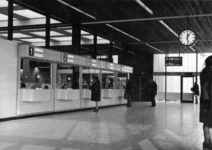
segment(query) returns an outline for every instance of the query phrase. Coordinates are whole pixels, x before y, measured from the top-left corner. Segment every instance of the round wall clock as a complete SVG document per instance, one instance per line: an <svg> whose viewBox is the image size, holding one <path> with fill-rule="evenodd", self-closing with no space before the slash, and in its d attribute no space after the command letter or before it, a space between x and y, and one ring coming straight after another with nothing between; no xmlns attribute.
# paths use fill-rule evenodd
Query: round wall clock
<svg viewBox="0 0 212 150"><path fill-rule="evenodd" d="M180 33L179 37L179 41L182 45L186 46L190 46L194 44L195 44L197 38L195 32L191 30L187 29L189 30L185 30Z"/></svg>

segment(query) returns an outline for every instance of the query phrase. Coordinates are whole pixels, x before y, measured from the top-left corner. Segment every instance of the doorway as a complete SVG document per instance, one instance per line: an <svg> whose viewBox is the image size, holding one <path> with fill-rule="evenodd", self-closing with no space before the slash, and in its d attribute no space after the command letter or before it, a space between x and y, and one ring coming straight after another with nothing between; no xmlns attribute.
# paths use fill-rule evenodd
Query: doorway
<svg viewBox="0 0 212 150"><path fill-rule="evenodd" d="M194 102L194 98L193 93L191 90L191 87L193 87L194 80L194 76L181 76L181 103L184 102L188 102L192 103Z"/></svg>

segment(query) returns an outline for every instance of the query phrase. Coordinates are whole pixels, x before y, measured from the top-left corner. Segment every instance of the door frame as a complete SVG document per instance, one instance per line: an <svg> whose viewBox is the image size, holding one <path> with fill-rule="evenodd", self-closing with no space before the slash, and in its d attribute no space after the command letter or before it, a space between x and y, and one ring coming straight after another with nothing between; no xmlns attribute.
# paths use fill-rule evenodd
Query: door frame
<svg viewBox="0 0 212 150"><path fill-rule="evenodd" d="M192 76L193 80L193 84L195 80L195 76L193 75L191 75L187 76L189 75L185 76L187 75L182 75L181 78L181 83L180 96L180 101L181 103L185 102L189 102L191 101L187 101L183 100L183 78L191 78ZM192 104L194 102L194 98L192 95Z"/></svg>

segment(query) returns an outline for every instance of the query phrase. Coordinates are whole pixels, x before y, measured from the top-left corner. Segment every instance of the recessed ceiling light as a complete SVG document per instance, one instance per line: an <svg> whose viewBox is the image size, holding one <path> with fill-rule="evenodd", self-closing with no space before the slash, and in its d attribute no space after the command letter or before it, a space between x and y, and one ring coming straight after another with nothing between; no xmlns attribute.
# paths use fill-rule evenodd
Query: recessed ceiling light
<svg viewBox="0 0 212 150"><path fill-rule="evenodd" d="M71 41L72 39L72 37L53 37L55 38L51 38L51 39L59 41Z"/></svg>
<svg viewBox="0 0 212 150"><path fill-rule="evenodd" d="M42 37L46 36L46 35L45 31L41 31L39 32L30 32L30 33L40 36L44 36ZM50 31L50 36L62 36L63 34L53 31Z"/></svg>
<svg viewBox="0 0 212 150"><path fill-rule="evenodd" d="M72 33L72 29L70 30L64 30L67 32Z"/></svg>
<svg viewBox="0 0 212 150"><path fill-rule="evenodd" d="M8 20L8 16L3 14L0 14L0 21L4 21ZM13 18L13 20L18 20L15 18Z"/></svg>
<svg viewBox="0 0 212 150"><path fill-rule="evenodd" d="M46 40L39 38L34 38L32 39L20 39L20 40L28 42L44 42Z"/></svg>
<svg viewBox="0 0 212 150"><path fill-rule="evenodd" d="M91 34L85 31L81 30L81 35L86 34Z"/></svg>
<svg viewBox="0 0 212 150"><path fill-rule="evenodd" d="M50 23L52 24L57 23L61 23L61 22L54 19L50 19Z"/></svg>
<svg viewBox="0 0 212 150"><path fill-rule="evenodd" d="M4 0L1 0L0 3L0 7L8 7L8 1ZM15 4L13 4L13 6L18 6Z"/></svg>
<svg viewBox="0 0 212 150"><path fill-rule="evenodd" d="M30 36L25 34L17 33L13 33L13 38L23 38L32 37ZM0 34L0 36L5 36L5 37L9 35L7 34Z"/></svg>
<svg viewBox="0 0 212 150"><path fill-rule="evenodd" d="M46 17L42 15L27 9L25 10L15 10L14 13L22 16L28 18L32 19L35 18L42 18Z"/></svg>
<svg viewBox="0 0 212 150"><path fill-rule="evenodd" d="M94 36L92 35L83 35L82 37L92 40L93 40ZM104 39L98 36L97 37L98 40L102 40Z"/></svg>

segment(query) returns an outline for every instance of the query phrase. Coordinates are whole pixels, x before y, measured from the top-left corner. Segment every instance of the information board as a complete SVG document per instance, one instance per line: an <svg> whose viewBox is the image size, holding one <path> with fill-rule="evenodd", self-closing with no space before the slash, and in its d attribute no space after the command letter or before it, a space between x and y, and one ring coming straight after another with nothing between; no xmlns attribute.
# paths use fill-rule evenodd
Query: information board
<svg viewBox="0 0 212 150"><path fill-rule="evenodd" d="M182 66L182 57L165 57L165 66Z"/></svg>

